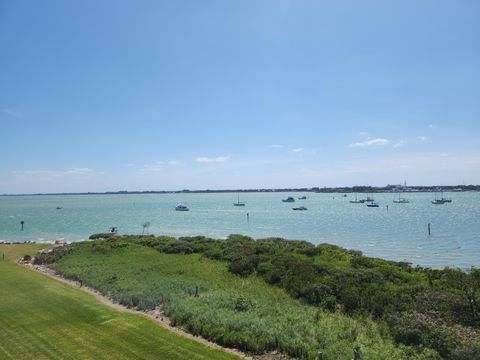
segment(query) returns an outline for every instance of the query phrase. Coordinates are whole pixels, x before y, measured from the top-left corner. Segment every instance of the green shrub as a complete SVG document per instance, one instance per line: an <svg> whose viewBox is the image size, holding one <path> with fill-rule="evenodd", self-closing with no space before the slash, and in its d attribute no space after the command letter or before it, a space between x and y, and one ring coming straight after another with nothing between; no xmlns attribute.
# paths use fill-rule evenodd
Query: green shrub
<svg viewBox="0 0 480 360"><path fill-rule="evenodd" d="M276 350L294 357L311 358L321 349L328 359L351 359L354 345L360 345L365 359L392 359L439 360L439 352L446 359L462 360L475 359L479 351L478 318L479 274L476 268L469 272L449 269L432 270L384 260L364 257L361 253L326 244L315 246L306 242L272 238L256 240L240 235L232 235L226 240L216 240L204 237L163 237L127 236L76 244L39 256L39 262L51 264L66 277L82 281L127 306L145 310L160 307L174 324L185 326L192 332L227 346L233 346L256 353Z"/></svg>
<svg viewBox="0 0 480 360"><path fill-rule="evenodd" d="M255 269L251 261L248 259L244 257L239 257L234 260L230 262L228 268L231 273L241 276L245 277L253 273Z"/></svg>

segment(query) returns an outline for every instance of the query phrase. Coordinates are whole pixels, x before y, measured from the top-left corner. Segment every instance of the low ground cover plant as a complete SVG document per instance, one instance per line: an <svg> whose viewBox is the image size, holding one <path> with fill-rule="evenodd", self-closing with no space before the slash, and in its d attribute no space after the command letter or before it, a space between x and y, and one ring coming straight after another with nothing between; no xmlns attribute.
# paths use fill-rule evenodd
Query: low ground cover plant
<svg viewBox="0 0 480 360"><path fill-rule="evenodd" d="M454 269L435 270L413 266L404 262L395 262L366 257L362 253L326 244L314 245L307 242L273 238L256 240L242 235L231 235L225 241L200 237L182 237L127 236L68 245L51 253L37 256L34 262L49 264L65 276L82 281L127 306L146 310L160 308L176 324L225 346L232 346L254 353L276 350L297 358L314 358L320 350L327 359L351 359L354 348L359 348L366 359L437 359L470 360L480 357L479 305L480 285L480 272L477 268L467 272Z"/></svg>

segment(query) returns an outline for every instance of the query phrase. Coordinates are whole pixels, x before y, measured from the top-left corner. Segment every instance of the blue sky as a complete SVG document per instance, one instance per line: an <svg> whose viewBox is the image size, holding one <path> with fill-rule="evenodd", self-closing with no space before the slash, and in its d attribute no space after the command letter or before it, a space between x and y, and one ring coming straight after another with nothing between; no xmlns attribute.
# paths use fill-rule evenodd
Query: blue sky
<svg viewBox="0 0 480 360"><path fill-rule="evenodd" d="M44 1L2 0L0 6L0 193L142 190L211 189L372 185L406 182L410 184L480 184L480 1L261 1Z"/></svg>

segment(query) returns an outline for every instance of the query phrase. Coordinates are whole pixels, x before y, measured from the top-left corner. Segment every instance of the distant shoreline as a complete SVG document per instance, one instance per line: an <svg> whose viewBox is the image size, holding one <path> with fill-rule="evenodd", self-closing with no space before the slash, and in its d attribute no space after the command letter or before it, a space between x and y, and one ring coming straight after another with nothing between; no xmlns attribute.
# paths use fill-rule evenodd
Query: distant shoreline
<svg viewBox="0 0 480 360"><path fill-rule="evenodd" d="M326 193L380 193L403 192L433 192L438 191L453 192L480 191L480 185L459 185L441 186L437 185L429 186L414 186L389 185L382 187L361 186L345 187L325 187L321 188L317 187L305 188L273 188L251 189L218 189L212 190L208 189L200 190L188 190L190 189L168 191L164 190L132 191L123 190L119 191L93 192L72 192L50 193L38 193L0 194L0 196L38 196L61 195L118 195L141 194L170 194L193 193L254 193L277 192L303 192Z"/></svg>

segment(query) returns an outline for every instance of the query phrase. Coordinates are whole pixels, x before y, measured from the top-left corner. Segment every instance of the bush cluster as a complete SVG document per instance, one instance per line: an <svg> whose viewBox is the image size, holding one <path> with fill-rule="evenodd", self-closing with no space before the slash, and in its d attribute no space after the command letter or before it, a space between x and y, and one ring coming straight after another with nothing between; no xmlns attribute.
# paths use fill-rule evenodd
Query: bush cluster
<svg viewBox="0 0 480 360"><path fill-rule="evenodd" d="M418 350L408 358L436 359L438 355L445 359L462 360L480 358L480 303L480 270L472 269L467 272L455 269L435 270L412 266L404 262L395 262L363 256L361 252L348 250L329 244L314 245L307 242L272 238L255 240L244 235L231 235L225 240L217 240L199 236L182 238L145 236L128 236L74 245L76 258L84 260L92 256L109 256L113 254L130 254L135 247L154 249L161 253L184 257L184 265L188 264L192 257L213 260L243 281L262 279L265 283L284 290L292 297L318 309L314 320L320 324L325 312L342 313L356 319L375 319L380 328L385 327L385 336L390 337L401 347L408 346ZM211 298L205 295L210 282L161 281L150 282L142 278L141 287L131 282L131 278L149 271L159 271L164 274L173 275L165 269L151 269L146 265L137 265L125 275L125 263L115 271L94 261L95 266L84 266L81 271L73 265L62 269L66 276L83 279L92 286L100 289L125 305L142 309L152 309L161 304L176 323L185 325L192 331L225 345L231 345L255 352L278 350L298 357L307 358L316 351L302 341L312 336L305 334L306 338L280 339L275 331L270 338L264 324L264 306L240 292L225 296L218 294ZM64 246L41 258L44 263L61 263L73 249ZM252 314L257 314L256 326L264 332L263 343L259 343L258 334L252 335ZM190 276L189 270L184 266L174 271L173 276ZM185 307L178 298L184 298L193 308ZM204 316L211 308L215 309L207 320ZM417 355L431 350L430 356ZM354 341L359 335L352 335Z"/></svg>

